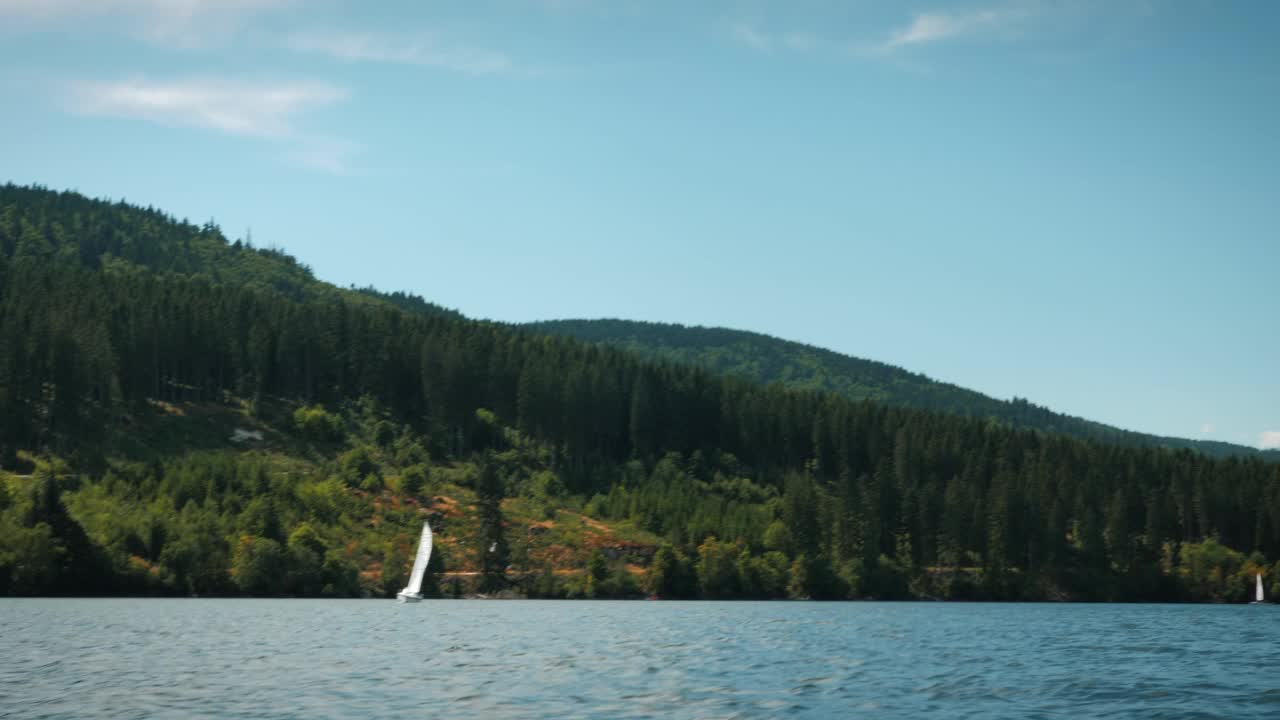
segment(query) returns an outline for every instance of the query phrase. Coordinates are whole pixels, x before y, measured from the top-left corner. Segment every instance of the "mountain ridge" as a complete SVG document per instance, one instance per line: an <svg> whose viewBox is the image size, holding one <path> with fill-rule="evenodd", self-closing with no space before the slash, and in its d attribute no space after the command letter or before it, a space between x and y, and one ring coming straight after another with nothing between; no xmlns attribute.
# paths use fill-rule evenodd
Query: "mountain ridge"
<svg viewBox="0 0 1280 720"><path fill-rule="evenodd" d="M1143 446L1192 449L1214 456L1259 456L1280 460L1280 453L1221 441L1164 436L1116 427L1081 417L1060 413L1018 397L1003 400L888 363L844 354L819 346L752 331L712 326L602 318L537 321L518 325L536 332L545 332L637 352L647 357L698 365L722 375L738 375L759 383L779 382L791 388L834 392L853 400L870 400L905 407L938 411L1078 437Z"/></svg>

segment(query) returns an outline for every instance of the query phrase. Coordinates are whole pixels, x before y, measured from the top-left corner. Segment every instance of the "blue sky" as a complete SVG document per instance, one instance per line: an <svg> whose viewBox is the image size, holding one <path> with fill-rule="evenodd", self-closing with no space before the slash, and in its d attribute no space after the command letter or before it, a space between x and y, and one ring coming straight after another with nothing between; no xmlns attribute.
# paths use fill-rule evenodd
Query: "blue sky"
<svg viewBox="0 0 1280 720"><path fill-rule="evenodd" d="M891 363L999 397L1021 396L1057 410L1147 432L1280 447L1280 43L1275 42L1280 3L1155 1L697 3L558 1L375 4L265 0L0 0L0 178L149 204L295 254L329 282L408 290L472 316L512 321L574 317L612 317L746 328Z"/></svg>

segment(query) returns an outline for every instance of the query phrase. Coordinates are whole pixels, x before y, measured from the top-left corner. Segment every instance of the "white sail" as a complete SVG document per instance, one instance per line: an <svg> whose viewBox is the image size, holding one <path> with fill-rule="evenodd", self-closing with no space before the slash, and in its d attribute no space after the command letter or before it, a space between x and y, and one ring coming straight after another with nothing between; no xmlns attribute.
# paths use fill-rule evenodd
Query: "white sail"
<svg viewBox="0 0 1280 720"><path fill-rule="evenodd" d="M422 584L432 549L432 534L429 524L424 521L422 533L409 584L404 590L404 594L420 595Z"/></svg>
<svg viewBox="0 0 1280 720"><path fill-rule="evenodd" d="M1256 574L1256 602L1260 603L1264 601L1263 584L1261 574Z"/></svg>

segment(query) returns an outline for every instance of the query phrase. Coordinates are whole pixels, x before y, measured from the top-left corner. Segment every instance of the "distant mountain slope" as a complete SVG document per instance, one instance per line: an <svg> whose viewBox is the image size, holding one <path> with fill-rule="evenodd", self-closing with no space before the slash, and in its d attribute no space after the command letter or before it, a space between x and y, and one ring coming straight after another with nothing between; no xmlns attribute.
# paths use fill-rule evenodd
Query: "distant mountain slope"
<svg viewBox="0 0 1280 720"><path fill-rule="evenodd" d="M651 358L701 366L720 374L741 376L759 383L779 382L792 388L833 392L855 400L866 400L969 417L985 418L1008 425L1132 445L1195 449L1214 456L1253 455L1276 457L1280 454L1228 443L1157 436L1124 430L1078 417L1061 414L1022 399L1002 400L881 362L843 355L829 350L748 331L611 319L591 320L561 320L531 323L523 326L532 331L560 335L637 352Z"/></svg>

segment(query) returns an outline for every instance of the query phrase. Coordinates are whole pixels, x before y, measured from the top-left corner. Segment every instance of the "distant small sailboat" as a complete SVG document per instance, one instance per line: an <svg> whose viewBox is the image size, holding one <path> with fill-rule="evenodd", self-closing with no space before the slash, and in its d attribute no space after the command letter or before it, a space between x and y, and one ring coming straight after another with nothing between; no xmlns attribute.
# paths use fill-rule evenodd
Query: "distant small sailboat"
<svg viewBox="0 0 1280 720"><path fill-rule="evenodd" d="M1256 586L1255 601L1249 604L1264 604L1264 594L1261 574L1256 574Z"/></svg>
<svg viewBox="0 0 1280 720"><path fill-rule="evenodd" d="M428 522L424 521L422 533L411 576L408 585L397 594L397 601L401 603L417 602L422 600L421 587L432 549L432 532Z"/></svg>

